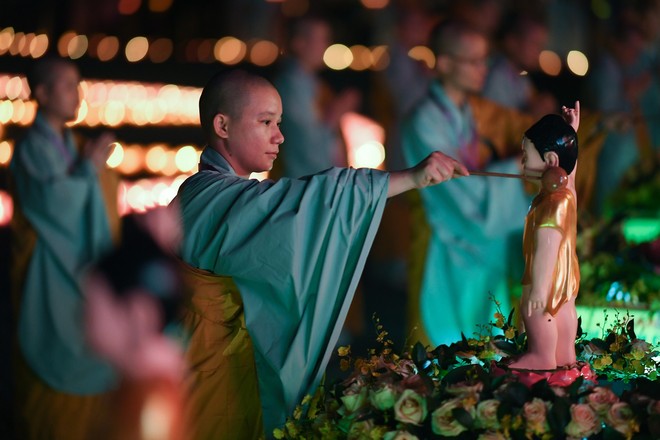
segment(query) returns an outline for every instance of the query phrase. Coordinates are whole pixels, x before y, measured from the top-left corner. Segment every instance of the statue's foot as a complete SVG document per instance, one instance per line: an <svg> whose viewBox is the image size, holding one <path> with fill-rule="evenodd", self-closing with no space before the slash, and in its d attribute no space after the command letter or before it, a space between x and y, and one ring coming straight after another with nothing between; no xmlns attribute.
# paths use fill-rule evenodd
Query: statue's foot
<svg viewBox="0 0 660 440"><path fill-rule="evenodd" d="M557 367L556 363L547 360L531 354L524 354L516 360L509 364L508 367L510 369L525 370L542 371L548 371L555 370Z"/></svg>

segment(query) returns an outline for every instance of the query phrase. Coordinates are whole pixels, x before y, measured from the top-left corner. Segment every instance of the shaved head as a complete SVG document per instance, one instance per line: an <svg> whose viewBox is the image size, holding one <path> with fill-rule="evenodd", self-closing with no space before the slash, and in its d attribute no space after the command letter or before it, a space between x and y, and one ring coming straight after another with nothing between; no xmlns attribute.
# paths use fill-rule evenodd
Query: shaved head
<svg viewBox="0 0 660 440"><path fill-rule="evenodd" d="M439 24L433 31L431 39L431 48L436 56L443 55L455 55L459 52L461 43L465 37L476 35L486 38L481 33L470 26L462 22L449 20Z"/></svg>
<svg viewBox="0 0 660 440"><path fill-rule="evenodd" d="M200 122L203 130L207 137L211 139L214 133L213 120L217 114L222 113L235 118L239 118L249 98L251 90L257 87L273 87L271 83L263 77L240 69L234 69L221 72L212 77L204 88L200 98L199 105Z"/></svg>
<svg viewBox="0 0 660 440"><path fill-rule="evenodd" d="M61 69L66 68L73 68L77 70L76 64L67 59L61 58L54 56L48 56L37 60L36 60L27 75L27 79L32 95L36 91L37 87L41 85L48 87L52 85L56 77L61 73Z"/></svg>

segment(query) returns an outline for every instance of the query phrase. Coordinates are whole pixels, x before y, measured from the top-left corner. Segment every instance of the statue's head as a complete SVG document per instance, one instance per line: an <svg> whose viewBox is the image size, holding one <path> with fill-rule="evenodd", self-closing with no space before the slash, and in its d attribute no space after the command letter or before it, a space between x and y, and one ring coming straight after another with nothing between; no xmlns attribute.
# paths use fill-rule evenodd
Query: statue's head
<svg viewBox="0 0 660 440"><path fill-rule="evenodd" d="M547 152L555 152L559 159L559 165L569 175L575 167L578 155L578 145L577 134L573 128L559 115L555 114L548 114L542 118L528 129L524 134L532 143L543 159Z"/></svg>

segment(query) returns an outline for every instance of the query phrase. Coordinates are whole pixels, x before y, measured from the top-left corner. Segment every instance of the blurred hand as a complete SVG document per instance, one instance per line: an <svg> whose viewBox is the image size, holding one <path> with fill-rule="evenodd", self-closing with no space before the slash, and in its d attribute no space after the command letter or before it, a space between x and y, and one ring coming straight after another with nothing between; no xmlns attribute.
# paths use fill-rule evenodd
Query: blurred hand
<svg viewBox="0 0 660 440"><path fill-rule="evenodd" d="M415 188L422 188L448 180L455 176L466 176L470 174L463 164L448 156L436 150L428 156L417 165L406 170L391 172L388 190L388 198Z"/></svg>
<svg viewBox="0 0 660 440"><path fill-rule="evenodd" d="M115 140L113 133L105 132L95 139L91 139L85 143L83 150L83 154L94 164L97 169L101 169L105 167L105 163L110 155L112 150L110 146Z"/></svg>
<svg viewBox="0 0 660 440"><path fill-rule="evenodd" d="M421 188L432 185L437 184L450 179L456 176L468 176L469 172L463 164L439 151L435 151L413 168L412 167L413 179L416 188Z"/></svg>

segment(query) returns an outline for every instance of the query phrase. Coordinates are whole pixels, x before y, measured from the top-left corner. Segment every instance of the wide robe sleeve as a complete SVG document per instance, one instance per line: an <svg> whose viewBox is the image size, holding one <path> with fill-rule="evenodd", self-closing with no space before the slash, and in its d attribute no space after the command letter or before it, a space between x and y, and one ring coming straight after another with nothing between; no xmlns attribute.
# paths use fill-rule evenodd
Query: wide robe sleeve
<svg viewBox="0 0 660 440"><path fill-rule="evenodd" d="M87 159L77 158L70 133L66 137L66 146L72 157L72 164L68 164L64 157L51 143L43 131L31 130L26 139L18 145L10 167L17 196L17 205L36 233L37 240L31 255L22 294L18 324L18 334L21 350L31 368L53 388L75 394L94 394L108 390L115 383L115 375L109 365L94 356L86 345L82 323L83 295L80 288L84 269L112 246L112 241L107 211L95 168Z"/></svg>
<svg viewBox="0 0 660 440"><path fill-rule="evenodd" d="M277 182L246 180L229 173L202 171L187 180L180 189L177 203L181 211L184 235L181 256L185 262L197 268L232 277L239 288L244 304L247 328L253 341L266 433L280 426L305 394L311 392L320 379L337 340L382 214L386 198L389 175L375 169L334 169L303 179L282 179Z"/></svg>

